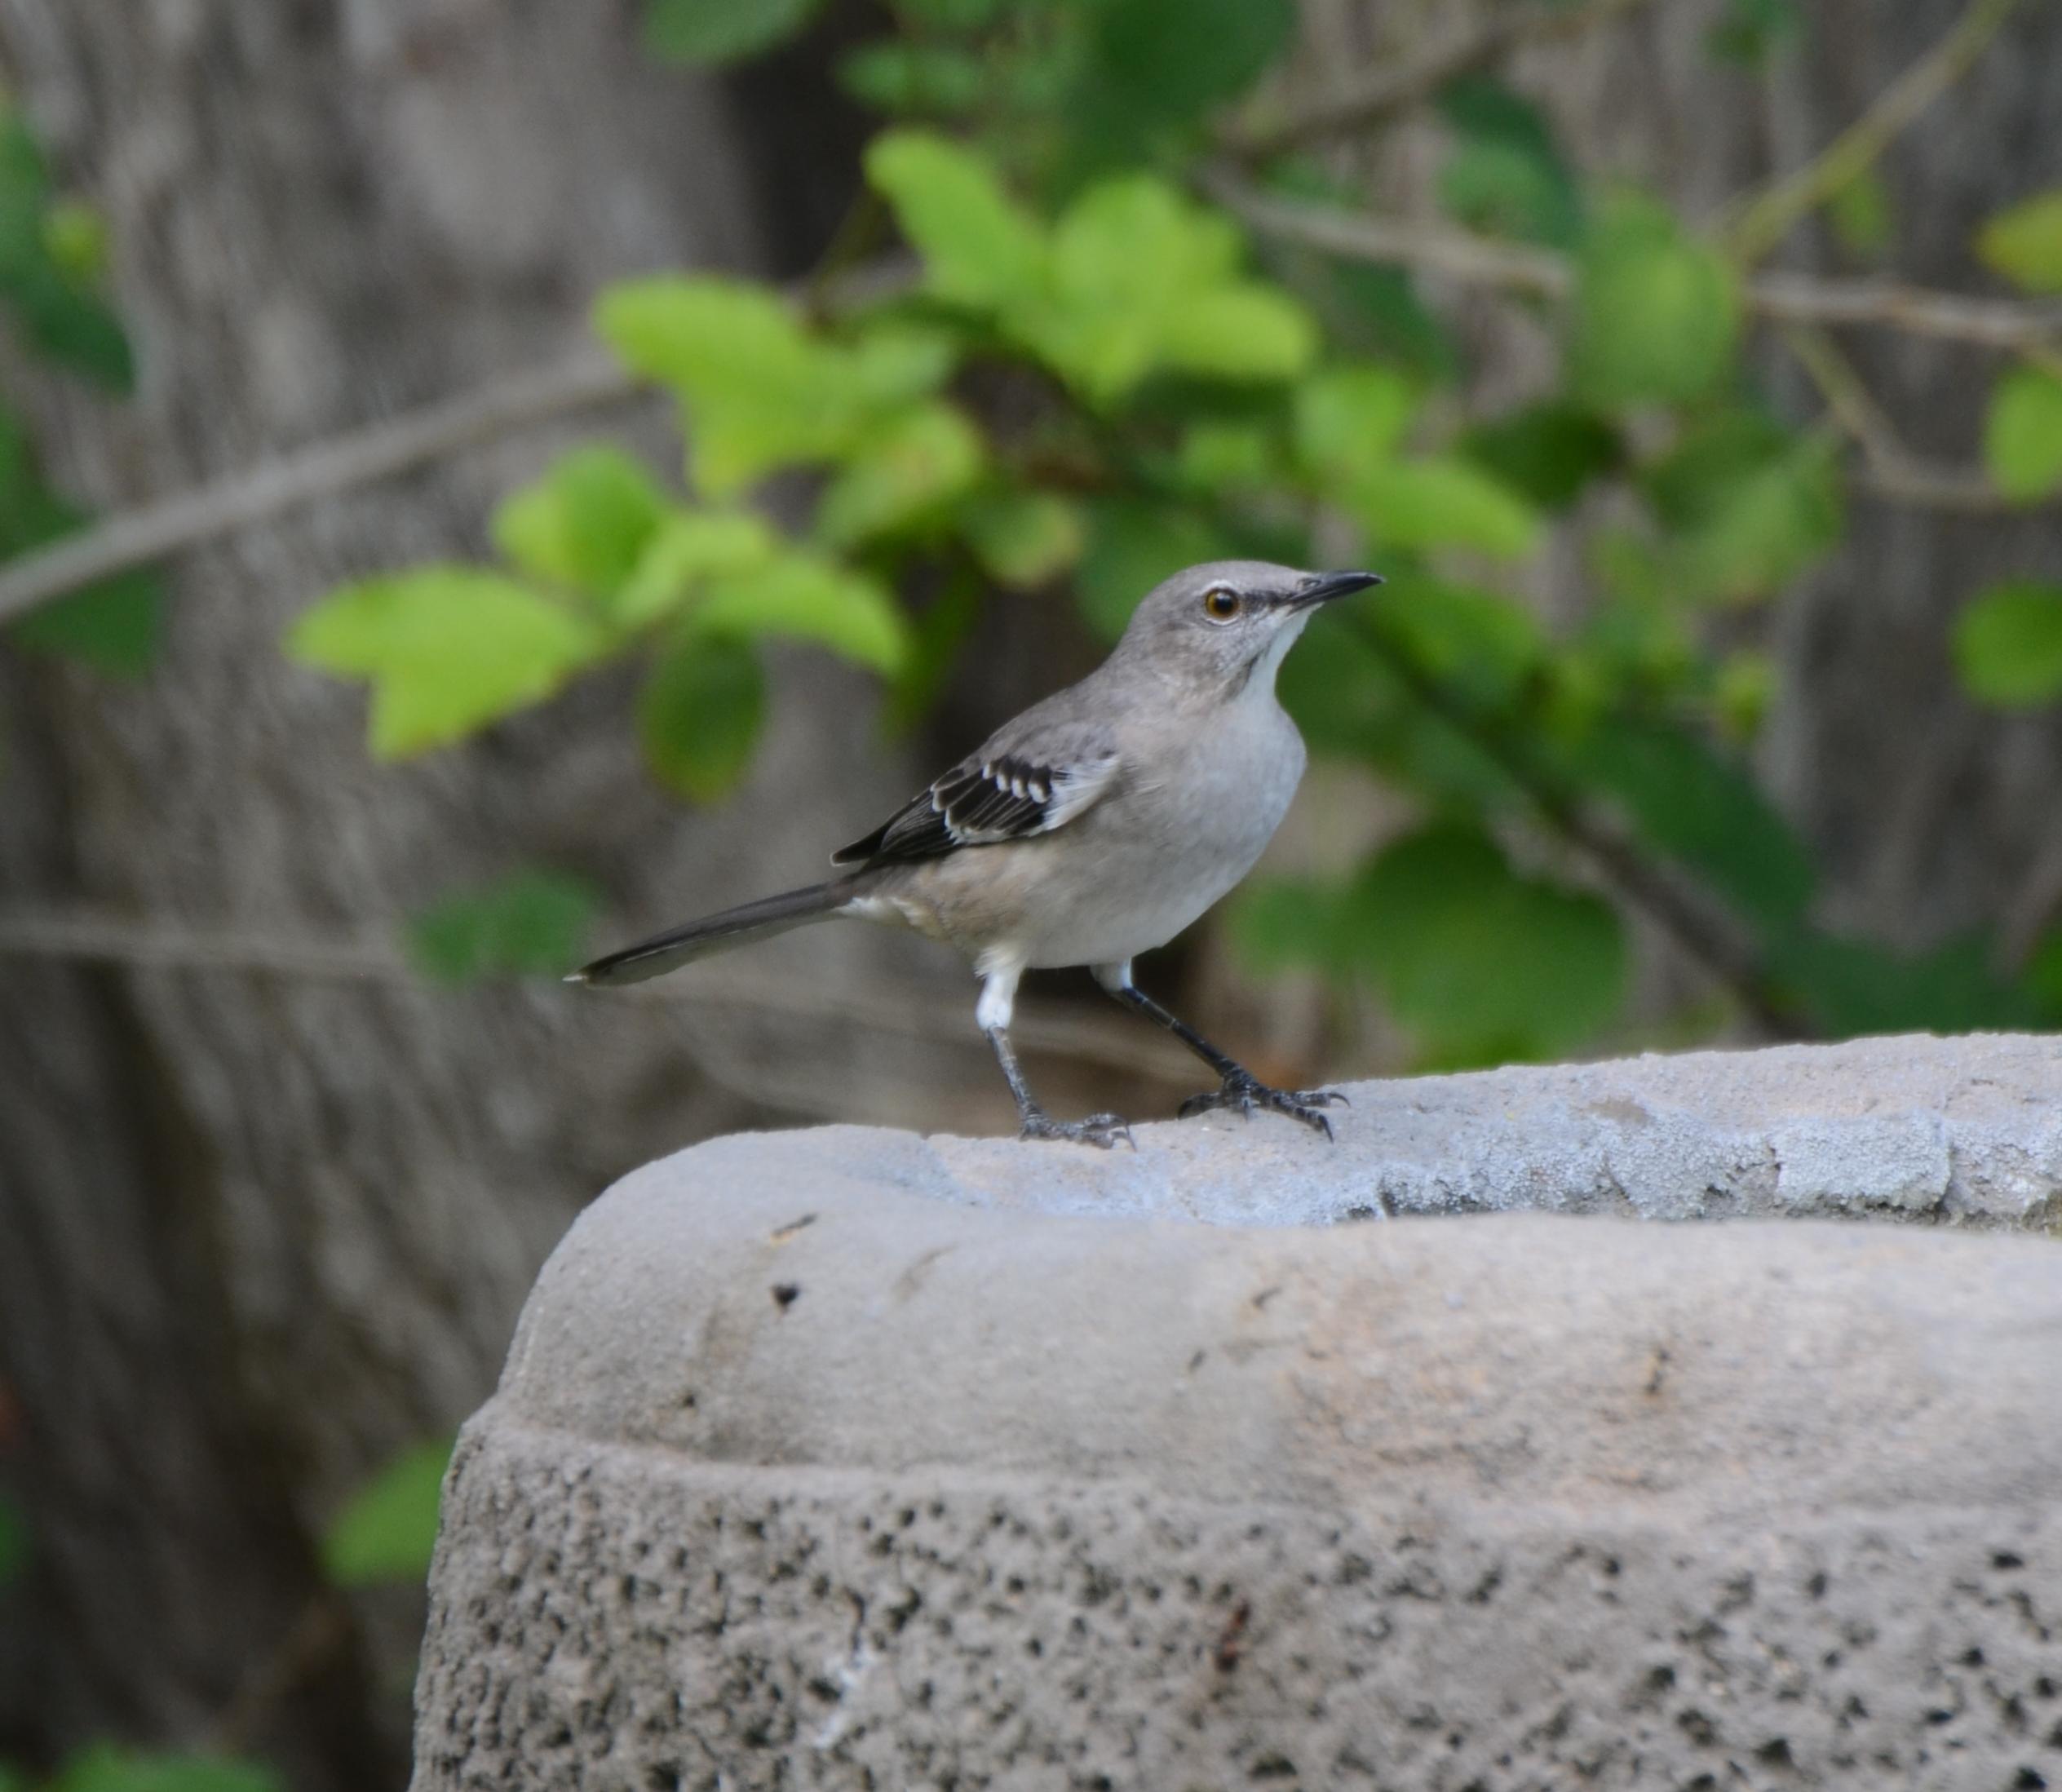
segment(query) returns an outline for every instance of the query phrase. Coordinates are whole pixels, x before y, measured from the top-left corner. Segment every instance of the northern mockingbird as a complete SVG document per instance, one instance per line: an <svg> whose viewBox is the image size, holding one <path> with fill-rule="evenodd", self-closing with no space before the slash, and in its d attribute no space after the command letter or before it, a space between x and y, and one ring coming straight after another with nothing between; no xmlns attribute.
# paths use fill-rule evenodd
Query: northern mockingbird
<svg viewBox="0 0 2062 1792"><path fill-rule="evenodd" d="M1277 670L1318 605L1381 582L1367 572L1306 573L1258 561L1223 561L1188 569L1148 592L1108 660L1086 678L1024 711L874 831L831 856L845 869L825 883L742 905L687 924L591 963L567 980L604 985L644 980L718 950L835 915L904 926L960 949L984 981L976 1012L1016 1100L1023 1136L1109 1146L1130 1136L1126 1121L1108 1113L1070 1122L1051 1118L1030 1095L1008 1036L1017 984L1026 969L1086 966L1109 994L1171 1032L1219 1074L1221 1087L1182 1104L1183 1116L1217 1107L1273 1109L1331 1136L1322 1106L1343 1099L1332 1092L1273 1090L1134 986L1133 958L1166 942L1233 887L1255 862L1287 809L1306 764L1304 744L1275 694Z"/></svg>

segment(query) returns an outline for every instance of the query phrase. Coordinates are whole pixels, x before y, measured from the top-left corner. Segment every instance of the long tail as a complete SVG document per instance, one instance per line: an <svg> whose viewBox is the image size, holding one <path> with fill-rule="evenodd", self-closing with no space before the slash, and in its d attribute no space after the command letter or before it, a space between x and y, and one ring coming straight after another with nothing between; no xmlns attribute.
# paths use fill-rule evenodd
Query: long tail
<svg viewBox="0 0 2062 1792"><path fill-rule="evenodd" d="M830 916L852 897L849 886L842 881L793 891L749 903L685 924L589 963L565 979L569 982L606 985L638 982L664 974L680 966L730 947L781 933Z"/></svg>

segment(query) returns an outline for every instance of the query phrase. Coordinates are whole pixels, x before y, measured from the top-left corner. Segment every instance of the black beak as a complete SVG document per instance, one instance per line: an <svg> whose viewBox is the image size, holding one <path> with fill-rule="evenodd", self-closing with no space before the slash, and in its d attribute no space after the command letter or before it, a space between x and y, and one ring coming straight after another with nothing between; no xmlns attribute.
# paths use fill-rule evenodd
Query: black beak
<svg viewBox="0 0 2062 1792"><path fill-rule="evenodd" d="M1312 574L1281 602L1290 609L1306 609L1385 582L1380 575L1362 571L1341 571Z"/></svg>

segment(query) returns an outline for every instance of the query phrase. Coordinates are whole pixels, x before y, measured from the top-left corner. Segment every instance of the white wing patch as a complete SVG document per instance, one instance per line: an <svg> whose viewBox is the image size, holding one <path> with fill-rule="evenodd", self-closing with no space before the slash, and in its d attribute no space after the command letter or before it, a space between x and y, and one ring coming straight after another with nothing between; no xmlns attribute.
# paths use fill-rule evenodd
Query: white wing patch
<svg viewBox="0 0 2062 1792"><path fill-rule="evenodd" d="M1113 781L1119 763L1117 755L1111 755L1061 770L1052 776L1042 832L1062 827L1090 808L1103 795Z"/></svg>

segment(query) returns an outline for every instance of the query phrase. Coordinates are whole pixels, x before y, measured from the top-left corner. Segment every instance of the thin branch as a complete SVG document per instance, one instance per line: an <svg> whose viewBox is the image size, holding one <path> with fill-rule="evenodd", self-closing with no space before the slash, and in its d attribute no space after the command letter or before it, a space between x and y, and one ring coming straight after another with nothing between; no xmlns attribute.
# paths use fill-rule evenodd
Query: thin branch
<svg viewBox="0 0 2062 1792"><path fill-rule="evenodd" d="M1839 346L1821 329L1794 325L1782 330L1782 337L1826 400L1832 418L1862 451L1863 466L1849 476L1851 482L1874 495L1896 502L1971 514L1992 514L2016 507L1986 476L1936 465L1912 453Z"/></svg>
<svg viewBox="0 0 2062 1792"><path fill-rule="evenodd" d="M429 995L439 993L392 946L376 940L186 929L84 911L15 909L0 912L0 955L100 962L139 972L275 976L305 981L374 984ZM727 967L611 993L611 998L667 1007L727 1007L817 1021L837 1020L915 1039L962 1042L974 1038L970 1011L964 1022L901 991L839 990ZM1022 1004L1013 1030L1022 1049L1172 1083L1191 1082L1177 1053L1150 1034L1137 1034L1114 1018L1108 1023ZM517 985L545 999L593 1006L595 998L547 984Z"/></svg>
<svg viewBox="0 0 2062 1792"><path fill-rule="evenodd" d="M2012 12L2020 0L1976 0L1944 37L1881 93L1861 117L1801 168L1741 203L1727 235L1729 249L1744 265L1756 262L1776 247L1793 227L1868 170L1900 134L1967 73Z"/></svg>
<svg viewBox="0 0 2062 1792"><path fill-rule="evenodd" d="M1751 277L1744 286L1749 308L1772 321L1787 323L1871 325L1989 348L2033 354L2062 341L2062 305L1971 297L1879 280L1846 280L1772 272Z"/></svg>
<svg viewBox="0 0 2062 1792"><path fill-rule="evenodd" d="M638 382L599 350L585 350L553 366L511 375L467 393L281 456L251 471L144 508L124 512L0 569L0 622L57 596L306 505L400 474L459 450L568 414L636 396Z"/></svg>
<svg viewBox="0 0 2062 1792"><path fill-rule="evenodd" d="M1526 43L1580 35L1644 3L1645 0L1591 0L1591 4L1575 8L1540 7L1513 10L1470 28L1400 66L1378 66L1354 84L1315 101L1287 120L1232 129L1223 139L1223 148L1246 159L1260 160L1313 143L1360 132L1420 104L1454 79L1488 65Z"/></svg>
<svg viewBox="0 0 2062 1792"><path fill-rule="evenodd" d="M241 1755L249 1749L254 1734L284 1701L296 1692L348 1641L353 1623L348 1609L335 1591L325 1588L313 1593L294 1622L276 1640L272 1648L246 1671L226 1705L195 1740L201 1752L223 1756Z"/></svg>
<svg viewBox="0 0 2062 1792"><path fill-rule="evenodd" d="M121 513L0 568L0 624L70 591L312 503L406 472L458 451L572 414L635 397L648 388L600 348L586 348L552 366L504 375L475 390L334 437L179 496ZM830 294L805 295L848 308L886 295L909 284L909 266L900 258L887 258L837 275Z"/></svg>
<svg viewBox="0 0 2062 1792"><path fill-rule="evenodd" d="M1378 215L1275 197L1237 176L1218 170L1205 178L1209 195L1260 233L1355 260L1407 265L1460 281L1559 299L1573 290L1573 268L1566 258L1550 250L1488 238L1450 225ZM2062 340L2062 305L1975 298L1877 280L1844 280L1793 273L1771 273L1750 277L1741 294L1748 309L1775 322L1879 326L1991 348L2029 352Z"/></svg>
<svg viewBox="0 0 2062 1792"><path fill-rule="evenodd" d="M1241 177L1221 170L1206 173L1201 183L1207 195L1263 235L1354 260L1378 263L1400 263L1462 282L1560 299L1572 289L1574 273L1567 259L1551 250L1492 239L1462 229L1275 197Z"/></svg>
<svg viewBox="0 0 2062 1792"><path fill-rule="evenodd" d="M1551 299L1565 297L1574 281L1572 266L1551 251L1488 239L1450 227L1370 215L1278 200L1228 177L1215 175L1207 184L1213 196L1261 233L1350 259L1408 266L1458 281ZM1882 282L1834 281L1790 273L1751 277L1742 288L1748 309L1772 322L1812 332L1822 324L1874 325L1989 347L2010 348L2047 364L2046 343L2062 338L2062 308L1969 298ZM1865 465L1849 476L1857 488L1894 502L1966 514L1987 514L2035 507L2011 502L1981 473L1938 465L1905 450L1880 452L1889 427L1856 382L1841 396L1847 408L1841 423L1869 453ZM1867 428L1858 426L1855 394L1870 408Z"/></svg>

